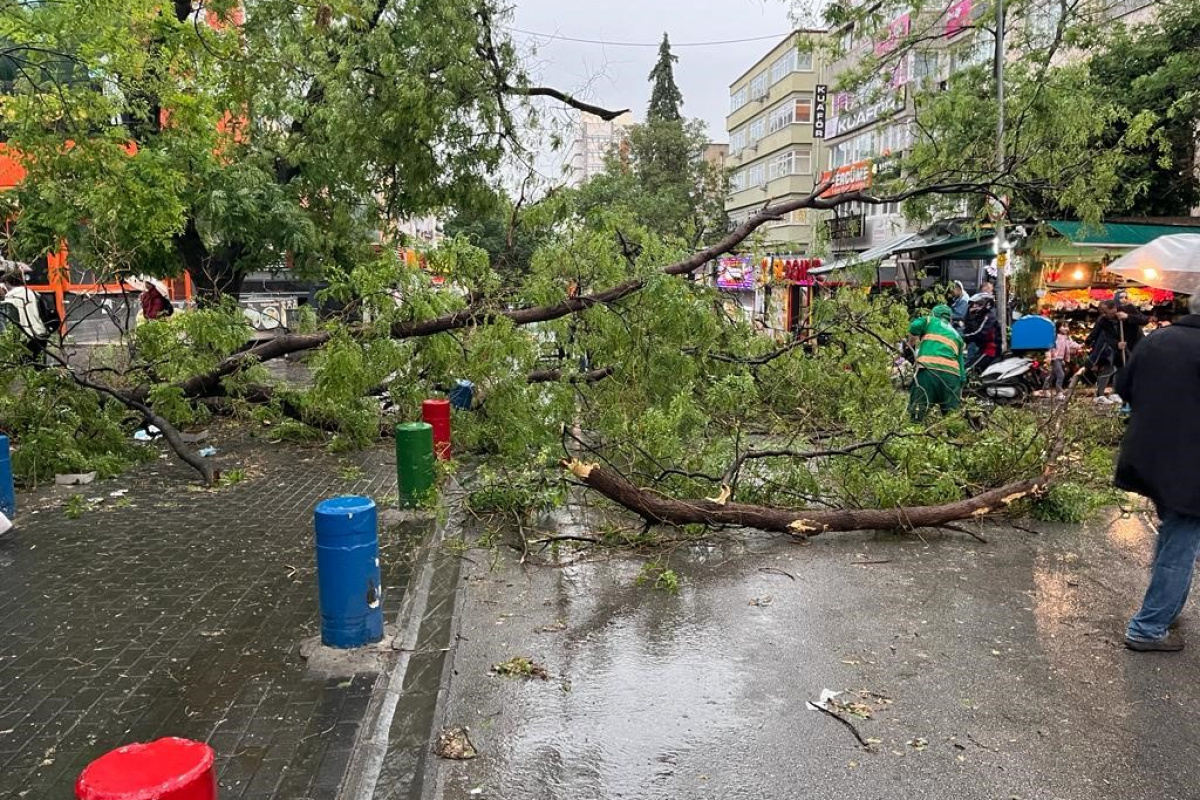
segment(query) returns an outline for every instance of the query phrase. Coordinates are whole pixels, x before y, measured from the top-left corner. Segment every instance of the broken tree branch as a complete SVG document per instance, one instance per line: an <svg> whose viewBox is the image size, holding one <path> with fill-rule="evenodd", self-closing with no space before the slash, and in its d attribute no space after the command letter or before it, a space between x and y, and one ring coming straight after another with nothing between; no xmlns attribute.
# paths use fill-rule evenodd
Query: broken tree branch
<svg viewBox="0 0 1200 800"><path fill-rule="evenodd" d="M562 467L572 473L579 482L640 516L649 523L721 525L733 525L808 537L823 533L881 529L888 530L909 530L942 526L949 522L977 518L1006 509L1019 500L1039 494L1049 483L1045 476L1016 481L961 500L941 505L871 509L795 509L702 499L675 499L638 487L610 467L571 459L561 461Z"/></svg>

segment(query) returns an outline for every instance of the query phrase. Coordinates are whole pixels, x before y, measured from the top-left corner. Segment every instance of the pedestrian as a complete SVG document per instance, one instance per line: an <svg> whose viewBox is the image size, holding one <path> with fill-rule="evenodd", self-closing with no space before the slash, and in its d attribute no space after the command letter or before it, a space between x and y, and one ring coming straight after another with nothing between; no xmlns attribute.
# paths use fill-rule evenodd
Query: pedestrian
<svg viewBox="0 0 1200 800"><path fill-rule="evenodd" d="M1119 293L1114 299L1103 301L1100 306L1100 316L1085 343L1089 349L1089 368L1097 375L1096 390L1096 403L1121 404L1122 399L1118 393L1112 397L1106 397L1106 391L1144 337L1142 328L1148 323L1148 318L1134 306L1117 302L1122 297Z"/></svg>
<svg viewBox="0 0 1200 800"><path fill-rule="evenodd" d="M969 300L962 282L957 280L952 283L949 294L950 300L949 304L952 310L952 321L957 329L961 329L965 319L969 310Z"/></svg>
<svg viewBox="0 0 1200 800"><path fill-rule="evenodd" d="M1046 360L1050 365L1050 372L1047 377L1043 388L1048 389L1052 386L1058 391L1058 399L1062 399L1065 386L1066 374L1066 366L1070 361L1074 353L1083 348L1081 345L1070 338L1070 325L1066 322L1059 322L1057 326L1057 333L1054 345L1046 354Z"/></svg>
<svg viewBox="0 0 1200 800"><path fill-rule="evenodd" d="M970 309L965 322L962 337L970 349L966 363L968 367L977 372L982 372L996 360L999 354L999 324L994 311L994 300L991 295L979 293L970 298Z"/></svg>
<svg viewBox="0 0 1200 800"><path fill-rule="evenodd" d="M16 326L30 354L29 359L30 363L39 364L43 362L44 354L49 342L50 332L43 321L37 293L27 287L23 275L15 270L0 276L0 287L3 291L3 304L11 322Z"/></svg>
<svg viewBox="0 0 1200 800"><path fill-rule="evenodd" d="M154 279L147 277L141 277L129 281L130 285L140 290L139 299L144 319L151 321L170 316L174 312L174 308L169 298L169 294L165 286Z"/></svg>
<svg viewBox="0 0 1200 800"><path fill-rule="evenodd" d="M1143 495L1155 503L1159 522L1149 585L1141 608L1128 624L1125 644L1136 651L1175 651L1183 648L1183 640L1170 629L1186 603L1200 546L1200 461L1196 457L1196 444L1200 439L1200 294L1190 298L1189 314L1144 340L1117 380L1117 390L1133 409L1118 457L1115 480L1117 487Z"/></svg>
<svg viewBox="0 0 1200 800"><path fill-rule="evenodd" d="M930 316L917 317L910 325L909 332L913 345L916 349L916 374L910 391L909 414L913 422L923 422L931 406L935 405L945 414L961 406L961 392L965 377L964 362L965 343L951 324L952 311L949 306L941 304L934 307Z"/></svg>

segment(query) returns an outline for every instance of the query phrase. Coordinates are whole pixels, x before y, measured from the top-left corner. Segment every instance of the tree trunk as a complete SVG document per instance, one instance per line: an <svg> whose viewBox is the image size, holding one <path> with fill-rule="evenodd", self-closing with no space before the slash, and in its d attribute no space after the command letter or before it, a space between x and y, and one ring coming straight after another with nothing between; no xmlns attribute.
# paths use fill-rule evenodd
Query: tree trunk
<svg viewBox="0 0 1200 800"><path fill-rule="evenodd" d="M808 537L827 532L840 532L864 530L910 530L926 527L935 527L956 521L981 517L1005 509L1018 500L1039 494L1048 483L1045 477L1014 482L962 500L941 505L884 509L839 509L803 510L725 502L709 499L676 499L637 487L620 474L605 466L565 460L561 464L585 485L637 514L649 523L723 525L735 525Z"/></svg>
<svg viewBox="0 0 1200 800"><path fill-rule="evenodd" d="M175 238L176 248L192 281L197 301L203 305L217 303L222 297L229 296L239 299L245 275L238 264L246 248L238 242L214 252L210 251L199 232L194 218L189 218L184 231Z"/></svg>

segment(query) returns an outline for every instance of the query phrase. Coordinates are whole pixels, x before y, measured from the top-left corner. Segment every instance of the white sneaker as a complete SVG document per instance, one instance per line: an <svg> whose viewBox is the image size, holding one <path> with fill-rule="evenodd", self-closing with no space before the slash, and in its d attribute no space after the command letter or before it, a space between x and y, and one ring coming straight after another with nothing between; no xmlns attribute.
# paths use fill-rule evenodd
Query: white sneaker
<svg viewBox="0 0 1200 800"><path fill-rule="evenodd" d="M1106 396L1100 395L1102 396L1096 396L1094 399L1095 404L1100 405L1104 405L1108 403L1108 400Z"/></svg>
<svg viewBox="0 0 1200 800"><path fill-rule="evenodd" d="M1120 395L1115 392L1109 395L1109 400L1110 404L1117 405L1124 405L1124 400L1120 396Z"/></svg>
<svg viewBox="0 0 1200 800"><path fill-rule="evenodd" d="M1066 398L1066 394L1064 392L1060 392L1055 396L1057 400L1062 400Z"/></svg>

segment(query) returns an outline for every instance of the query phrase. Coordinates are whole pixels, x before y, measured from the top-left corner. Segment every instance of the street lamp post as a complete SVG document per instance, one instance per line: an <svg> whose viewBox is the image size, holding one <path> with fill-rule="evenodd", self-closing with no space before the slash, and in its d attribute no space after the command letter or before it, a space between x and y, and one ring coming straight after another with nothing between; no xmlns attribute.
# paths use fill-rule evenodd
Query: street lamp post
<svg viewBox="0 0 1200 800"><path fill-rule="evenodd" d="M1008 262L1006 227L1007 206L1003 197L997 197L998 213L995 224L997 277L996 294L997 317L1000 327L1000 351L1007 349L1008 334L1008 305L1006 277ZM1005 15L1004 0L996 0L997 15L996 24L996 43L994 68L998 109L996 141L997 178L1003 175L1006 167L1006 157L1004 140L1005 126L1004 73L1006 53L1005 40Z"/></svg>

